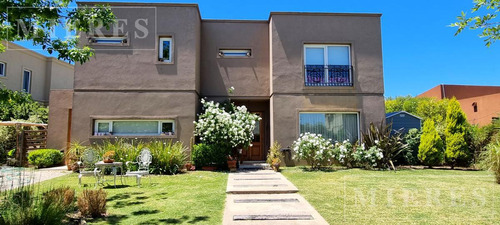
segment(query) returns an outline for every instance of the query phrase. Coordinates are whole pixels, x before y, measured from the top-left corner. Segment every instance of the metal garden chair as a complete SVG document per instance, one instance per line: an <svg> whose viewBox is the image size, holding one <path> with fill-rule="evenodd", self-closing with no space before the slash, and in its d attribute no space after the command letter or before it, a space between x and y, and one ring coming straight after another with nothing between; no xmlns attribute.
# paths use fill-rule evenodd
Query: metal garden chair
<svg viewBox="0 0 500 225"><path fill-rule="evenodd" d="M79 161L77 163L79 170L79 184L81 187L81 178L85 176L94 176L96 180L95 187L99 182L101 172L98 167L94 165L99 161L100 161L100 157L96 151L92 149L86 149L82 154Z"/></svg>
<svg viewBox="0 0 500 225"><path fill-rule="evenodd" d="M126 176L134 176L136 177L136 181L139 187L140 187L141 177L146 176L148 176L150 184L151 184L151 178L149 172L149 167L152 162L152 155L149 149L145 148L141 150L141 151L135 162L126 161L127 171L125 175ZM137 170L133 171L130 170L130 169L132 165L137 165Z"/></svg>

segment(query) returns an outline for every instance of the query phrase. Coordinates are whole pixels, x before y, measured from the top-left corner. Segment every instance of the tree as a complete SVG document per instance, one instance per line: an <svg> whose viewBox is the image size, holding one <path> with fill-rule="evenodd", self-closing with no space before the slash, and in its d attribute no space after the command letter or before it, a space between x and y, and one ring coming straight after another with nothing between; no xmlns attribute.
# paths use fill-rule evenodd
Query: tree
<svg viewBox="0 0 500 225"><path fill-rule="evenodd" d="M421 137L418 153L418 158L424 165L428 165L430 167L441 164L443 160L443 144L442 140L437 131L434 124L434 121L430 120L426 120L424 123L423 130Z"/></svg>
<svg viewBox="0 0 500 225"><path fill-rule="evenodd" d="M445 137L446 143L445 160L452 168L456 165L462 163L467 163L471 155L467 143L465 139L468 131L468 127L469 127L465 113L461 110L460 103L454 98L452 98L448 106L446 116L446 122Z"/></svg>
<svg viewBox="0 0 500 225"><path fill-rule="evenodd" d="M91 32L97 28L104 27L108 30L115 21L115 17L111 10L108 6L98 5L94 7L68 8L72 0L40 0L24 1L14 0L12 1L2 1L0 4L0 40L11 41L31 40L34 46L40 46L51 54L58 51L58 58L66 61L83 63L90 59L93 55L93 50L87 46L80 46L78 35L65 40L54 37L53 32L62 25L68 33ZM5 47L0 42L0 53L5 51Z"/></svg>
<svg viewBox="0 0 500 225"><path fill-rule="evenodd" d="M500 21L496 20L497 18L497 14L500 10L500 0L474 0L474 5L472 8L471 13L476 13L480 15L468 17L465 12L462 11L461 15L457 17L458 22L453 23L449 26L454 27L458 27L455 36L461 33L464 29L468 28L472 30L482 29L482 33L478 36L485 39L485 43L487 47L491 46L491 44L500 39Z"/></svg>

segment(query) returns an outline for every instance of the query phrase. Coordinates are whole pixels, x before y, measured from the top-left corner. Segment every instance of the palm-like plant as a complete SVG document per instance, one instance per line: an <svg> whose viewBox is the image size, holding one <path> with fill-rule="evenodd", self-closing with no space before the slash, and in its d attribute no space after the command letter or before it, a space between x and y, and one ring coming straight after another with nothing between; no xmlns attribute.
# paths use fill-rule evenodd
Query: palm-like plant
<svg viewBox="0 0 500 225"><path fill-rule="evenodd" d="M395 171L395 168L392 160L402 152L406 146L403 142L401 137L401 133L397 132L391 135L392 124L386 125L382 123L377 127L371 122L369 128L366 132L362 132L363 142L368 150L370 147L375 146L382 150L383 156L378 165L381 167L385 166L390 169L392 167Z"/></svg>

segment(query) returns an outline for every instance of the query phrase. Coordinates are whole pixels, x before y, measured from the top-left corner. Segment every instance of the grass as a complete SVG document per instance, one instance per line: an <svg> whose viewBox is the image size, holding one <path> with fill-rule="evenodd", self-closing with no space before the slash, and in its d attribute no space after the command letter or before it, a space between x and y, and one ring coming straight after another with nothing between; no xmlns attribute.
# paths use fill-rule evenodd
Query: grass
<svg viewBox="0 0 500 225"><path fill-rule="evenodd" d="M227 173L199 171L194 171L183 174L168 176L152 176L151 186L147 177L142 178L142 188L136 187L135 178L130 177L126 178L126 185L118 185L121 184L117 179L117 189L112 186L112 177L108 176L105 178L111 181L109 185L104 187L107 193L107 211L109 215L105 218L90 220L86 221L91 224L221 224L224 206L227 177ZM69 186L76 189L77 195L81 193L84 188L94 189L93 177L83 177L82 180L86 187L79 187L77 174L72 174L47 181L41 183L41 189L52 187Z"/></svg>
<svg viewBox="0 0 500 225"><path fill-rule="evenodd" d="M497 224L500 219L500 185L495 183L495 178L491 173L484 171L428 170L403 170L395 172L387 171L371 171L355 169L349 170L336 170L328 172L319 171L309 172L297 167L293 168L283 168L282 174L296 185L299 191L330 224L487 224Z"/></svg>

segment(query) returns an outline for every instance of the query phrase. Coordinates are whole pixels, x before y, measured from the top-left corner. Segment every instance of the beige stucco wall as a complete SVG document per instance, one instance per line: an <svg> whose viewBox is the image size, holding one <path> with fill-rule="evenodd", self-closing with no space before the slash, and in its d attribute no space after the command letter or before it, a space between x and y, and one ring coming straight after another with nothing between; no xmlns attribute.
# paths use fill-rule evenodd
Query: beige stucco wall
<svg viewBox="0 0 500 225"><path fill-rule="evenodd" d="M231 87L236 88L231 96L260 97L269 97L269 52L268 25L267 21L225 21L210 20L202 22L202 31L201 72L201 95L206 96L228 96L227 90ZM219 49L250 49L252 54L251 57L234 58L226 58L217 56Z"/></svg>
<svg viewBox="0 0 500 225"><path fill-rule="evenodd" d="M4 77L0 76L0 82L4 84L9 89L18 91L22 90L23 71L26 69L32 71L31 92L33 99L42 102L49 102L49 93L51 89L71 89L73 85L73 65L63 62L52 57L47 57L32 51L14 43L2 41L2 42L6 47L6 51L0 54L0 62L6 63L6 76Z"/></svg>
<svg viewBox="0 0 500 225"><path fill-rule="evenodd" d="M70 111L72 107L73 99L73 90L52 90L50 94L50 105L48 127L48 131L47 144L48 148L59 149L65 149L67 146L67 141L69 129L68 121L70 118Z"/></svg>

